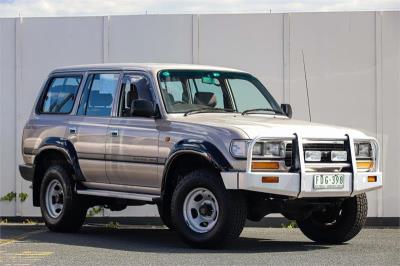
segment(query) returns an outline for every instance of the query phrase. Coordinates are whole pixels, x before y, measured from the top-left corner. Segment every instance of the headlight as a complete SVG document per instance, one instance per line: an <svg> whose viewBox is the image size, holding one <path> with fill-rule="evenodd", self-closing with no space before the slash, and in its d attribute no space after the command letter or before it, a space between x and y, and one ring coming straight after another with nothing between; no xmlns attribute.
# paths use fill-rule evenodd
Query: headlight
<svg viewBox="0 0 400 266"><path fill-rule="evenodd" d="M263 156L269 158L285 158L285 143L282 141L277 141L272 142L267 141L269 142L264 142L264 149Z"/></svg>
<svg viewBox="0 0 400 266"><path fill-rule="evenodd" d="M247 154L248 140L234 140L231 142L230 151L232 156L234 157L238 157L243 158L247 157Z"/></svg>
<svg viewBox="0 0 400 266"><path fill-rule="evenodd" d="M356 158L372 158L373 156L373 151L371 143L367 142L358 142L360 143L355 143L355 154Z"/></svg>
<svg viewBox="0 0 400 266"><path fill-rule="evenodd" d="M357 167L358 171L360 171L364 172L373 171L377 169L376 160L376 154L377 144L376 142L364 141L355 141L354 145L354 149L355 155L357 162Z"/></svg>
<svg viewBox="0 0 400 266"><path fill-rule="evenodd" d="M254 144L252 153L254 157L255 156L262 157L268 159L281 159L285 158L285 154L286 146L284 141L261 141ZM242 158L247 158L247 152L250 140L233 140L230 147L230 151L233 157Z"/></svg>
<svg viewBox="0 0 400 266"><path fill-rule="evenodd" d="M259 155L259 156L263 154L263 151L264 143L260 142L259 142L255 143L255 144L253 148L253 153L251 154L255 155Z"/></svg>

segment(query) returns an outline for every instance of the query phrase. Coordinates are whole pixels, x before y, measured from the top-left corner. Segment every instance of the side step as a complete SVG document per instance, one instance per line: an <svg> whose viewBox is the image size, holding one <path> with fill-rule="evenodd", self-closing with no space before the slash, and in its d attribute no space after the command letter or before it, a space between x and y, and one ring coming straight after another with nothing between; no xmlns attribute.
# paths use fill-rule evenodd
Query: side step
<svg viewBox="0 0 400 266"><path fill-rule="evenodd" d="M86 189L82 190L76 190L76 193L81 195L85 195L98 196L104 197L119 198L136 200L143 201L152 202L156 201L159 197L158 195L140 194L136 193L131 193L114 191L100 190L89 189Z"/></svg>

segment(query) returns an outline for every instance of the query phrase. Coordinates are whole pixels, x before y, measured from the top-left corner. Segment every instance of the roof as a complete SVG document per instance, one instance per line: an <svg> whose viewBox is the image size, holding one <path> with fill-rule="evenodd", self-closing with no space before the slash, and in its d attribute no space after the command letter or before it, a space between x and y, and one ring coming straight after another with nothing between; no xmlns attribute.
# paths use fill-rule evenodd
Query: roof
<svg viewBox="0 0 400 266"><path fill-rule="evenodd" d="M104 64L94 64L80 65L61 67L56 69L52 71L52 73L61 72L79 71L98 70L138 70L157 71L165 69L205 70L218 71L241 72L245 72L237 69L229 68L212 66L191 64L183 64L161 63L106 63Z"/></svg>

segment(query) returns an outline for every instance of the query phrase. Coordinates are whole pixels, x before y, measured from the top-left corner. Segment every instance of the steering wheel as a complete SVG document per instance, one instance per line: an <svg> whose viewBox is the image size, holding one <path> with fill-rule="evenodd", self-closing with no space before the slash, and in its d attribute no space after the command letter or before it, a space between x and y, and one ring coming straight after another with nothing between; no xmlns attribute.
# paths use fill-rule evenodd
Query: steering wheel
<svg viewBox="0 0 400 266"><path fill-rule="evenodd" d="M187 104L185 102L181 101L174 101L173 105L180 104Z"/></svg>

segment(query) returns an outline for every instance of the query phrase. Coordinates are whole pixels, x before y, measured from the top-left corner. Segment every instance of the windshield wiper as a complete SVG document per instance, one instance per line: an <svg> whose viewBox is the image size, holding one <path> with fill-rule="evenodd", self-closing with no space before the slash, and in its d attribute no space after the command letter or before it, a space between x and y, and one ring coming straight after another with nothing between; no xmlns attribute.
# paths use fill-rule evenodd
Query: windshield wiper
<svg viewBox="0 0 400 266"><path fill-rule="evenodd" d="M235 110L228 108L217 108L207 107L205 108L195 109L185 112L184 116L186 116L190 114L200 113L215 112L234 112Z"/></svg>
<svg viewBox="0 0 400 266"><path fill-rule="evenodd" d="M284 113L278 110L273 109L269 108L257 108L253 109L249 109L242 112L242 115L248 114L250 113L263 111L268 112L274 112L276 114L281 114L283 115Z"/></svg>

